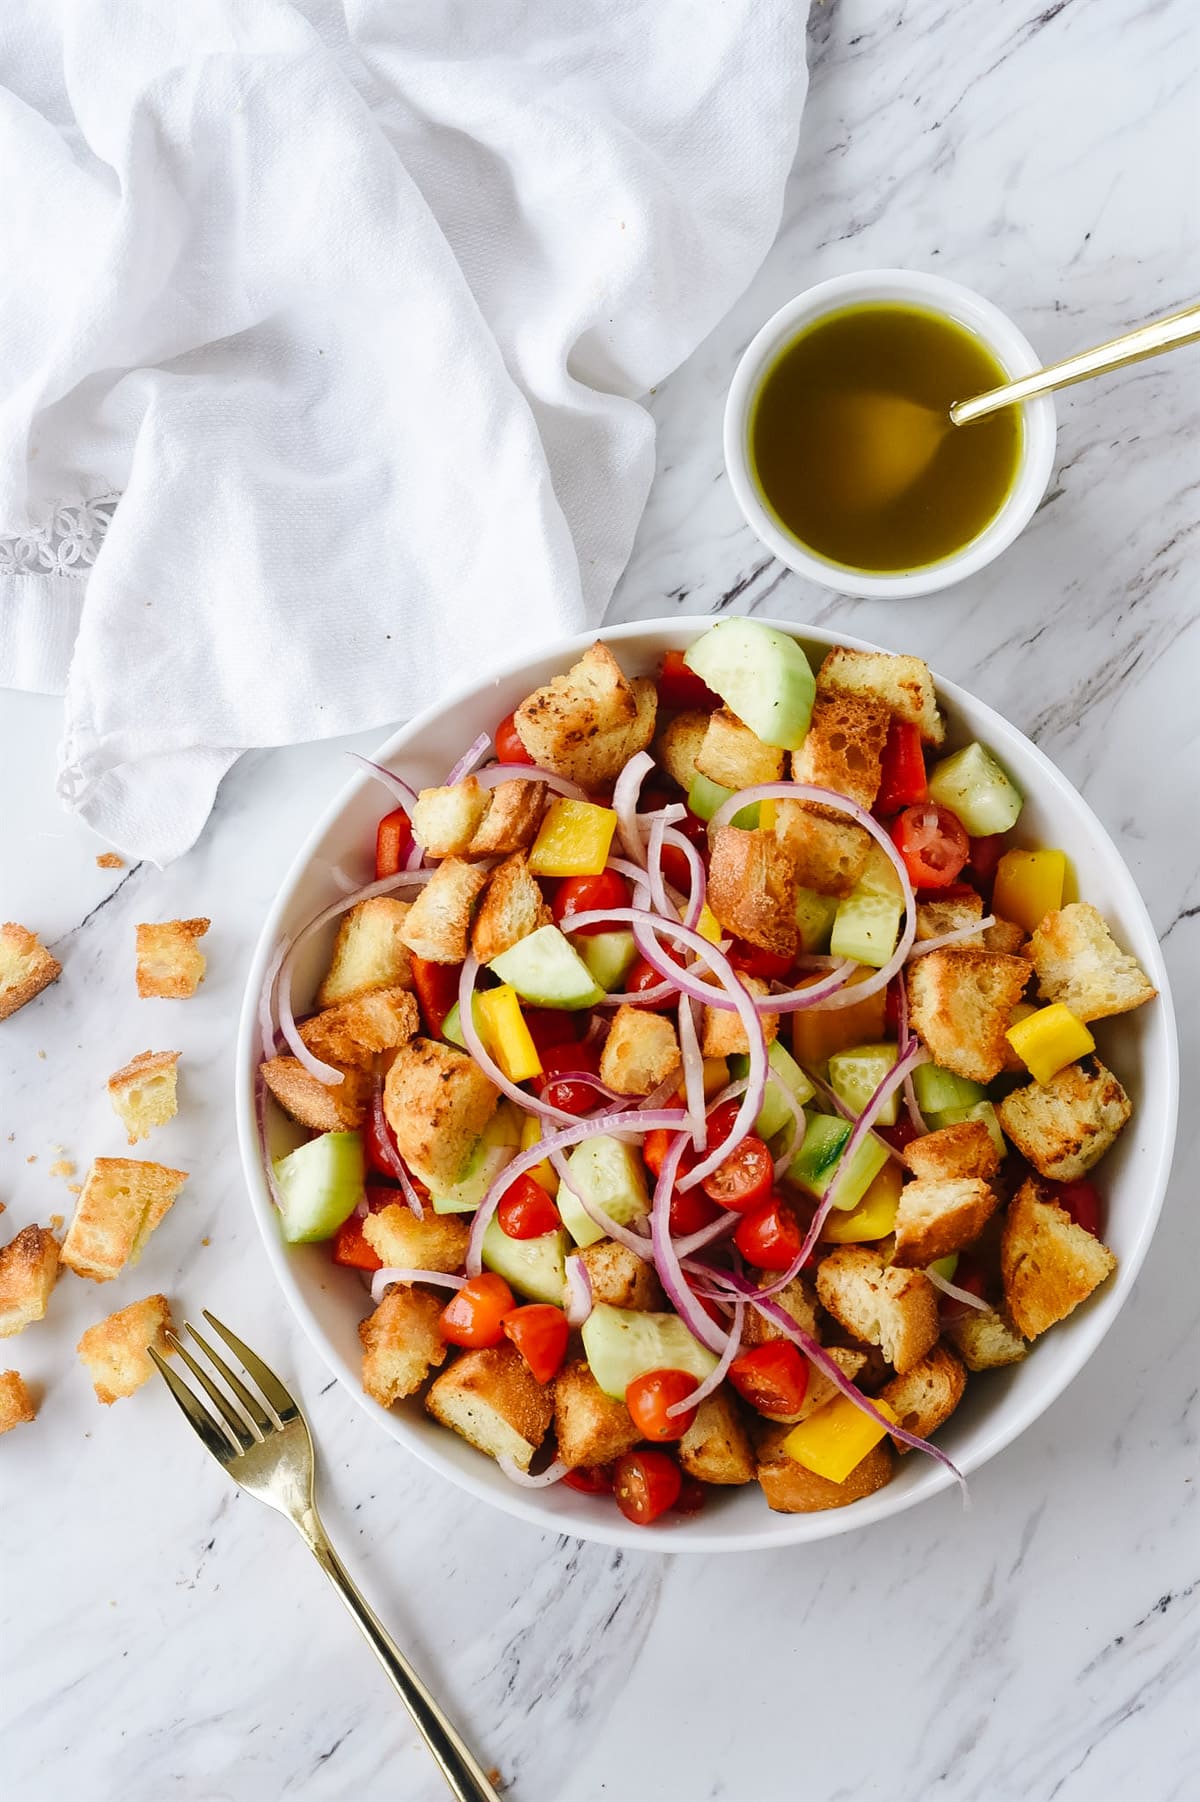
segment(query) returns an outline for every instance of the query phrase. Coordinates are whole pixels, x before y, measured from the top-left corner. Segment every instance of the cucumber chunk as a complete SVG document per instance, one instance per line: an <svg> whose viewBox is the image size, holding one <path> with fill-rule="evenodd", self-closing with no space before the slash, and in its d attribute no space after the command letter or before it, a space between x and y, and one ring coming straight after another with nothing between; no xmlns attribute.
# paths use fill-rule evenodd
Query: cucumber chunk
<svg viewBox="0 0 1200 1802"><path fill-rule="evenodd" d="M722 805L733 797L737 791L725 787L698 772L689 790L688 799L689 810L701 820L709 821ZM758 828L760 817L760 804L756 802L748 805L735 814L730 823L737 827L748 830Z"/></svg>
<svg viewBox="0 0 1200 1802"><path fill-rule="evenodd" d="M606 1135L598 1135L577 1146L567 1158L568 1183L560 1184L557 1199L561 1219L577 1245L583 1248L605 1237L605 1230L592 1219L579 1199L580 1194L622 1226L650 1212L650 1201L642 1159L634 1146Z"/></svg>
<svg viewBox="0 0 1200 1802"><path fill-rule="evenodd" d="M815 680L804 651L791 637L750 618L730 618L718 622L686 651L684 661L766 745L793 750L800 748L809 726L815 694Z"/></svg>
<svg viewBox="0 0 1200 1802"><path fill-rule="evenodd" d="M555 925L546 925L521 940L490 963L489 968L516 991L519 996L537 1006L573 1010L592 1006L602 999L605 992L564 934Z"/></svg>
<svg viewBox="0 0 1200 1802"><path fill-rule="evenodd" d="M781 1087L789 1091L801 1106L814 1098L815 1089L807 1074L793 1059L779 1040L770 1045L768 1079L762 1108L753 1129L761 1139L770 1140L794 1121L793 1111L780 1092ZM740 1079L748 1074L749 1060L745 1054L732 1054L728 1060L730 1078Z"/></svg>
<svg viewBox="0 0 1200 1802"><path fill-rule="evenodd" d="M681 1369L702 1382L715 1367L718 1359L691 1334L680 1317L671 1313L638 1312L598 1303L582 1326L582 1337L585 1356L599 1387L609 1396L623 1400L630 1381L653 1369Z"/></svg>
<svg viewBox="0 0 1200 1802"><path fill-rule="evenodd" d="M819 1199L824 1198L837 1171L852 1130L849 1122L831 1115L812 1114L800 1149L788 1168L788 1179ZM887 1160L887 1151L869 1134L862 1143L838 1188L834 1205L840 1210L850 1210L859 1202Z"/></svg>
<svg viewBox="0 0 1200 1802"><path fill-rule="evenodd" d="M463 1050L467 1049L465 1037L463 1036L459 1002L455 1002L445 1017L442 1026L442 1038ZM484 1037L478 994L473 994L472 999L472 1013L477 1035Z"/></svg>
<svg viewBox="0 0 1200 1802"><path fill-rule="evenodd" d="M582 959L594 979L607 992L621 990L625 976L638 956L632 931L621 929L589 935L582 933L570 939L572 947Z"/></svg>
<svg viewBox="0 0 1200 1802"><path fill-rule="evenodd" d="M989 1100L984 1099L970 1106L954 1107L934 1113L924 1114L927 1123L933 1129L970 1120L980 1120L985 1126L1001 1160L1007 1155L1008 1150L994 1106Z"/></svg>
<svg viewBox="0 0 1200 1802"><path fill-rule="evenodd" d="M984 1099L984 1090L980 1084L960 1077L932 1063L925 1063L916 1067L912 1074L915 1098L922 1115L943 1112L948 1109L971 1107Z"/></svg>
<svg viewBox="0 0 1200 1802"><path fill-rule="evenodd" d="M1014 825L1022 809L1023 797L995 758L977 741L937 763L928 778L929 799L953 811L970 836L977 837L1004 832Z"/></svg>
<svg viewBox="0 0 1200 1802"><path fill-rule="evenodd" d="M828 1080L836 1095L857 1115L863 1112L876 1089L896 1063L899 1048L893 1043L874 1043L831 1054L828 1063ZM894 1092L883 1105L877 1116L877 1124L895 1125L898 1111L898 1094Z"/></svg>
<svg viewBox="0 0 1200 1802"><path fill-rule="evenodd" d="M903 905L889 896L865 893L856 889L839 904L830 939L830 949L833 956L852 959L875 968L882 968L895 951L903 912Z"/></svg>
<svg viewBox="0 0 1200 1802"><path fill-rule="evenodd" d="M462 1178L431 1198L434 1211L441 1214L476 1211L498 1173L509 1163L521 1139L521 1123L516 1109L511 1102L502 1101L476 1144Z"/></svg>
<svg viewBox="0 0 1200 1802"><path fill-rule="evenodd" d="M562 1306L565 1298L565 1271L566 1237L560 1228L530 1240L515 1240L504 1232L494 1216L485 1232L480 1253L484 1266L502 1277L515 1292L531 1300Z"/></svg>
<svg viewBox="0 0 1200 1802"><path fill-rule="evenodd" d="M959 1258L959 1253L952 1253L934 1261L928 1268L930 1272L935 1273L946 1281L952 1281L958 1266Z"/></svg>
<svg viewBox="0 0 1200 1802"><path fill-rule="evenodd" d="M831 931L839 906L836 898L819 894L815 891L800 887L796 895L795 918L800 931L803 951L811 955L827 951Z"/></svg>
<svg viewBox="0 0 1200 1802"><path fill-rule="evenodd" d="M354 1211L364 1193L364 1157L361 1135L357 1132L328 1132L302 1145L288 1155L274 1161L273 1168L280 1199L280 1212L283 1237L289 1244L328 1240Z"/></svg>

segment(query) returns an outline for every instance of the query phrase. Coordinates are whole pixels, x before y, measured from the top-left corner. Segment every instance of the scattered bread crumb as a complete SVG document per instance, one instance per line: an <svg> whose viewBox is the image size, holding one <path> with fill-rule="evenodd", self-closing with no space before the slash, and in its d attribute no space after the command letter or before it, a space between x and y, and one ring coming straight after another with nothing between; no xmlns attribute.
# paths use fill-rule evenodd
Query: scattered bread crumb
<svg viewBox="0 0 1200 1802"><path fill-rule="evenodd" d="M64 1226L64 1216L59 1214L52 1214L49 1219L50 1228L56 1233Z"/></svg>
<svg viewBox="0 0 1200 1802"><path fill-rule="evenodd" d="M26 1159L27 1164L32 1165L38 1161L37 1154L29 1154Z"/></svg>
<svg viewBox="0 0 1200 1802"><path fill-rule="evenodd" d="M74 1175L76 1171L76 1165L71 1159L60 1158L49 1167L49 1175L56 1177L68 1177Z"/></svg>
<svg viewBox="0 0 1200 1802"><path fill-rule="evenodd" d="M206 1236L201 1239L201 1244L204 1248L210 1246L211 1242L210 1237Z"/></svg>
<svg viewBox="0 0 1200 1802"><path fill-rule="evenodd" d="M39 1049L37 1053L39 1060L45 1061L47 1057L47 1052L43 1049Z"/></svg>
<svg viewBox="0 0 1200 1802"><path fill-rule="evenodd" d="M117 854L113 852L106 852L96 856L95 860L97 867L107 869L124 869L124 860Z"/></svg>
<svg viewBox="0 0 1200 1802"><path fill-rule="evenodd" d="M81 1193L83 1187L82 1183L70 1183L67 1185L69 1192L77 1195Z"/></svg>

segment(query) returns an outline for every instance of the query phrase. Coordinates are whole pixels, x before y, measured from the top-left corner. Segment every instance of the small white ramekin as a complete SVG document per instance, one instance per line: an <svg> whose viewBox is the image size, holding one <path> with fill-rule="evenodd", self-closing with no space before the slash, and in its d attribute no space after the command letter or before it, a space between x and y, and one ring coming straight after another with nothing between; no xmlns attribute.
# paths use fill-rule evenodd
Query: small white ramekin
<svg viewBox="0 0 1200 1802"><path fill-rule="evenodd" d="M1054 462L1057 423L1053 401L1048 395L1024 403L1024 442L1018 472L1006 500L988 525L962 549L937 562L909 572L881 574L860 571L818 555L785 529L765 501L752 473L749 444L751 414L762 379L782 348L818 319L849 306L872 302L894 302L921 307L952 319L979 337L1012 379L1037 371L1043 365L1024 335L996 306L963 286L936 275L904 270L873 270L832 278L807 290L781 308L758 332L740 361L729 390L724 417L724 458L733 493L748 523L774 556L793 570L828 588L859 597L905 599L950 587L988 564L1014 541L1036 511L1046 489Z"/></svg>

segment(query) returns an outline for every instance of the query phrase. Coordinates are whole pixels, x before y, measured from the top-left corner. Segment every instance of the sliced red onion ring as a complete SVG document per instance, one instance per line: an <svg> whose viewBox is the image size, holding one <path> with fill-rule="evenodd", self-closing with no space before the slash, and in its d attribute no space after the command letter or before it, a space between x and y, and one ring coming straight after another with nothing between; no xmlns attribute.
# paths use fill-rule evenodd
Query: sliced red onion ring
<svg viewBox="0 0 1200 1802"><path fill-rule="evenodd" d="M376 1081L372 1101L372 1112L377 1150L388 1171L399 1184L407 1204L417 1220L424 1220L423 1204L413 1185L408 1171L395 1146L393 1133L385 1114L383 1080Z"/></svg>
<svg viewBox="0 0 1200 1802"><path fill-rule="evenodd" d="M729 1333L728 1342L716 1366L689 1396L669 1405L666 1411L669 1416L676 1416L697 1406L720 1386L740 1348L744 1324L745 1302L739 1297L734 1305L733 1318Z"/></svg>
<svg viewBox="0 0 1200 1802"><path fill-rule="evenodd" d="M591 1313L593 1305L593 1292L590 1274L587 1264L580 1256L572 1254L565 1259L566 1291L566 1306L565 1311L568 1324L573 1330L581 1327Z"/></svg>
<svg viewBox="0 0 1200 1802"><path fill-rule="evenodd" d="M638 867L644 867L646 859L638 815L638 799L643 781L654 766L653 756L643 751L632 757L618 776L613 793L613 808L617 816L617 832L627 855Z"/></svg>
<svg viewBox="0 0 1200 1802"><path fill-rule="evenodd" d="M693 1011L693 1004L687 996L681 996L678 1011L678 1034L681 1051L686 1102L693 1146L699 1151L705 1148L707 1136L703 1065Z"/></svg>
<svg viewBox="0 0 1200 1802"><path fill-rule="evenodd" d="M268 1060L276 1054L276 1035L273 1012L273 994L280 969L289 946L289 941L284 939L276 948L267 964L258 1006L258 1019L263 1057Z"/></svg>
<svg viewBox="0 0 1200 1802"><path fill-rule="evenodd" d="M472 1000L480 965L472 951L462 966L458 995L460 1027L468 1052L494 1086L528 1112L534 1113L543 1119L562 1124L573 1122L577 1117L533 1095L511 1081L486 1049L475 1025Z"/></svg>
<svg viewBox="0 0 1200 1802"><path fill-rule="evenodd" d="M268 1148L266 1122L266 1085L256 1071L254 1093L256 1126L265 1179L272 1203L278 1212L283 1212L283 1200L275 1177L274 1164Z"/></svg>
<svg viewBox="0 0 1200 1802"><path fill-rule="evenodd" d="M377 1305L382 1301L385 1289L391 1283L424 1283L459 1290L465 1283L465 1277L439 1271L416 1268L384 1267L372 1275L371 1292L372 1301Z"/></svg>
<svg viewBox="0 0 1200 1802"><path fill-rule="evenodd" d="M681 1260L714 1241L736 1225L741 1216L735 1212L730 1210L721 1212L716 1219L687 1237L675 1241L675 1250Z"/></svg>
<svg viewBox="0 0 1200 1802"><path fill-rule="evenodd" d="M672 1072L654 1091L638 1104L640 1110L653 1110L666 1104L676 1096L679 1090L679 1078L677 1072Z"/></svg>
<svg viewBox="0 0 1200 1802"><path fill-rule="evenodd" d="M557 1483L571 1468L560 1460L556 1460L539 1473L533 1474L524 1471L506 1454L501 1453L496 1460L498 1466L510 1481L523 1488L538 1489Z"/></svg>
<svg viewBox="0 0 1200 1802"><path fill-rule="evenodd" d="M571 1183L565 1157L560 1149L549 1153L549 1159L562 1185L573 1195L590 1219L610 1238L626 1247L642 1260L648 1262L653 1258L649 1240L643 1235L615 1220L595 1202L583 1194Z"/></svg>
<svg viewBox="0 0 1200 1802"><path fill-rule="evenodd" d="M451 787L475 771L476 767L486 754L492 742L489 734L481 733L466 752L452 767L445 778L443 786Z"/></svg>
<svg viewBox="0 0 1200 1802"><path fill-rule="evenodd" d="M728 1345L729 1335L713 1322L691 1289L680 1263L679 1256L671 1237L669 1223L670 1204L686 1134L680 1133L673 1140L663 1161L655 1188L651 1212L651 1239L656 1270L666 1295L693 1336L720 1357Z"/></svg>
<svg viewBox="0 0 1200 1802"><path fill-rule="evenodd" d="M586 792L578 785L566 778L541 766L517 763L494 763L476 772L476 778L481 787L490 789L505 781L514 780L542 781L549 789L565 798L583 801L589 800Z"/></svg>
<svg viewBox="0 0 1200 1802"><path fill-rule="evenodd" d="M691 885L683 917L685 925L697 930L706 900L707 881L703 863L694 845L681 833L668 826L663 833L664 845L673 847L684 855L688 863L691 879Z"/></svg>
<svg viewBox="0 0 1200 1802"><path fill-rule="evenodd" d="M987 1301L943 1277L931 1267L926 1267L925 1274L936 1289L957 1301L982 1312L991 1312L991 1306Z"/></svg>
<svg viewBox="0 0 1200 1802"><path fill-rule="evenodd" d="M606 868L614 870L639 888L645 891L646 897L645 905L649 905L648 874L644 868L619 857L610 855L606 863ZM644 905L639 901L637 905Z"/></svg>
<svg viewBox="0 0 1200 1802"><path fill-rule="evenodd" d="M915 942L910 951L908 961L910 962L933 951L952 946L980 933L996 923L996 916L990 913L978 921L930 939Z"/></svg>
<svg viewBox="0 0 1200 1802"><path fill-rule="evenodd" d="M899 1055L903 1056L912 1041L905 975L901 974L896 979L896 984ZM929 1130L920 1110L910 1072L905 1078L903 1088L904 1099L910 1122L918 1134L925 1135Z"/></svg>
<svg viewBox="0 0 1200 1802"><path fill-rule="evenodd" d="M355 893L361 886L359 879L350 875L338 864L331 864L328 869L328 873L335 885L345 894Z"/></svg>
<svg viewBox="0 0 1200 1802"><path fill-rule="evenodd" d="M359 764L373 777L389 789L394 798L411 818L418 799L416 792L404 781L385 767L356 752L349 752L348 755Z"/></svg>

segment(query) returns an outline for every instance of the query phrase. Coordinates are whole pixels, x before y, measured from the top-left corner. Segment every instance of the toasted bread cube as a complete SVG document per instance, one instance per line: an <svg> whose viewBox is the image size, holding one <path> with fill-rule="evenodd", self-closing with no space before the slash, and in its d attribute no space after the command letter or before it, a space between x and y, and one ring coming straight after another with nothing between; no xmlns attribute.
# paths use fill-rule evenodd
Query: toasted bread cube
<svg viewBox="0 0 1200 1802"><path fill-rule="evenodd" d="M497 784L491 794L491 804L475 832L466 853L471 858L504 855L530 847L536 838L547 806L549 791L542 780L515 778Z"/></svg>
<svg viewBox="0 0 1200 1802"><path fill-rule="evenodd" d="M964 1314L947 1326L947 1334L956 1347L969 1371L978 1372L1004 1367L1023 1360L1027 1354L1027 1345L997 1311L968 1308Z"/></svg>
<svg viewBox="0 0 1200 1802"><path fill-rule="evenodd" d="M609 1239L602 1239L582 1249L579 1255L587 1269L594 1304L604 1304L635 1311L655 1311L663 1306L662 1292L653 1265L623 1245Z"/></svg>
<svg viewBox="0 0 1200 1802"><path fill-rule="evenodd" d="M771 1298L804 1332L814 1339L819 1339L817 1321L817 1299L814 1289L805 1277L797 1276ZM787 1337L782 1329L756 1309L748 1306L743 1325L742 1343L747 1349ZM752 1275L756 1283L761 1285L773 1280L770 1272L754 1271Z"/></svg>
<svg viewBox="0 0 1200 1802"><path fill-rule="evenodd" d="M894 1376L879 1392L879 1399L888 1404L897 1416L897 1424L920 1438L927 1439L949 1418L961 1400L966 1388L966 1373L960 1359L940 1341L923 1360L903 1376ZM913 1448L894 1438L897 1451L902 1455Z"/></svg>
<svg viewBox="0 0 1200 1802"><path fill-rule="evenodd" d="M514 721L518 736L535 763L565 776L592 790L613 782L630 757L650 744L654 731L658 696L652 679L627 680L610 650L598 642L568 672L527 698L516 711Z"/></svg>
<svg viewBox="0 0 1200 1802"><path fill-rule="evenodd" d="M784 773L785 751L767 745L728 708L722 707L708 715L705 734L695 758L697 770L713 782L735 791L757 784L779 781Z"/></svg>
<svg viewBox="0 0 1200 1802"><path fill-rule="evenodd" d="M90 1166L61 1250L60 1261L80 1276L99 1282L111 1280L129 1263L136 1263L147 1240L173 1205L187 1177L187 1173L151 1161L126 1158L96 1158Z"/></svg>
<svg viewBox="0 0 1200 1802"><path fill-rule="evenodd" d="M1012 921L997 917L992 924L982 930L982 941L985 949L991 952L1006 955L1023 955L1027 942L1025 928Z"/></svg>
<svg viewBox="0 0 1200 1802"><path fill-rule="evenodd" d="M136 925L136 983L139 996L146 998L188 998L194 994L205 973L206 960L195 942L209 931L210 921L207 917L157 923L140 923Z"/></svg>
<svg viewBox="0 0 1200 1802"><path fill-rule="evenodd" d="M362 1385L365 1392L384 1408L416 1392L433 1369L443 1365L448 1351L438 1326L444 1302L428 1289L397 1284L389 1287L374 1312L359 1323L359 1335L362 1348Z"/></svg>
<svg viewBox="0 0 1200 1802"><path fill-rule="evenodd" d="M792 754L792 774L795 781L834 790L870 810L878 792L891 715L887 705L872 696L835 691L817 692L808 731L800 749ZM815 803L815 810L835 819L846 817Z"/></svg>
<svg viewBox="0 0 1200 1802"><path fill-rule="evenodd" d="M943 742L946 728L938 710L932 675L927 665L917 657L836 647L826 655L817 677L818 693L833 691L877 698L901 719L917 727L924 742L937 746Z"/></svg>
<svg viewBox="0 0 1200 1802"><path fill-rule="evenodd" d="M539 1385L515 1347L505 1344L494 1348L466 1351L435 1379L426 1397L426 1406L431 1415L491 1457L505 1456L526 1472L532 1458L547 1433L554 1415L554 1384Z"/></svg>
<svg viewBox="0 0 1200 1802"><path fill-rule="evenodd" d="M7 1018L32 999L61 974L61 965L41 944L37 937L20 924L9 922L0 926L0 1020Z"/></svg>
<svg viewBox="0 0 1200 1802"><path fill-rule="evenodd" d="M37 1409L32 1397L19 1373L14 1370L0 1372L0 1435L20 1424L31 1422L36 1416Z"/></svg>
<svg viewBox="0 0 1200 1802"><path fill-rule="evenodd" d="M1001 1269L1007 1314L1024 1339L1034 1339L1075 1310L1116 1269L1116 1257L1098 1238L1076 1223L1054 1199L1052 1192L1032 1178L1023 1183L1008 1208L1001 1245Z"/></svg>
<svg viewBox="0 0 1200 1802"><path fill-rule="evenodd" d="M752 1482L755 1474L755 1455L736 1397L727 1385L722 1385L700 1403L695 1419L678 1444L679 1463L687 1475L716 1486L735 1486Z"/></svg>
<svg viewBox="0 0 1200 1802"><path fill-rule="evenodd" d="M167 1298L161 1294L154 1294L115 1313L85 1331L75 1349L92 1378L97 1399L105 1406L131 1395L154 1375L155 1367L149 1355L151 1346L162 1356L169 1350L165 1332L173 1327Z"/></svg>
<svg viewBox="0 0 1200 1802"><path fill-rule="evenodd" d="M702 1009L701 1054L706 1058L719 1058L748 1054L749 1044L745 1028L739 1015L731 1009L706 1006ZM778 1037L780 1015L772 1013L761 1013L758 1018L769 1046ZM739 974L739 981L754 997L763 998L770 992L766 981L757 977Z"/></svg>
<svg viewBox="0 0 1200 1802"><path fill-rule="evenodd" d="M1004 1068L1010 1047L1005 1035L1030 974L1026 960L954 946L928 952L909 965L908 986L911 1026L938 1064L964 1078L987 1084Z"/></svg>
<svg viewBox="0 0 1200 1802"><path fill-rule="evenodd" d="M413 837L430 857L460 856L466 853L489 808L490 796L473 774L450 786L424 789L420 791L411 822Z"/></svg>
<svg viewBox="0 0 1200 1802"><path fill-rule="evenodd" d="M469 1217L460 1213L440 1214L427 1205L420 1220L403 1202L395 1202L365 1216L362 1221L362 1235L387 1268L416 1269L453 1273L461 1270L466 1257L470 1233Z"/></svg>
<svg viewBox="0 0 1200 1802"><path fill-rule="evenodd" d="M658 761L674 782L687 794L698 773L697 757L708 730L709 713L697 711L680 713L671 719L659 735L655 745L655 753Z"/></svg>
<svg viewBox="0 0 1200 1802"><path fill-rule="evenodd" d="M358 903L344 915L338 930L329 968L317 992L317 1006L323 1010L371 991L396 988L412 989L411 955L401 936L412 905L389 896L376 896Z"/></svg>
<svg viewBox="0 0 1200 1802"><path fill-rule="evenodd" d="M372 991L326 1009L299 1025L299 1034L306 1047L319 1059L340 1066L370 1069L378 1053L396 1049L420 1031L420 1016L415 996L400 985Z"/></svg>
<svg viewBox="0 0 1200 1802"><path fill-rule="evenodd" d="M935 939L977 924L983 917L983 902L980 896L973 894L969 897L917 901L916 938L918 942ZM983 933L974 933L958 942L965 948L980 948L984 946Z"/></svg>
<svg viewBox="0 0 1200 1802"><path fill-rule="evenodd" d="M551 923L552 914L537 881L529 871L527 853L522 850L510 855L490 873L472 931L472 948L480 963L488 963L544 925Z"/></svg>
<svg viewBox="0 0 1200 1802"><path fill-rule="evenodd" d="M898 1266L924 1268L936 1260L960 1251L973 1242L999 1204L999 1197L987 1182L974 1178L922 1178L903 1185L894 1226L895 1240L893 1263Z"/></svg>
<svg viewBox="0 0 1200 1802"><path fill-rule="evenodd" d="M1153 999L1157 993L1134 957L1120 950L1101 914L1088 902L1075 902L1047 914L1032 934L1029 953L1038 978L1039 992L1046 1001L1064 1003L1078 1019L1086 1022L1127 1012Z"/></svg>
<svg viewBox="0 0 1200 1802"><path fill-rule="evenodd" d="M617 1011L601 1053L600 1074L602 1081L622 1095L645 1096L681 1067L681 1055L675 1026L669 1018L624 1003Z"/></svg>
<svg viewBox="0 0 1200 1802"><path fill-rule="evenodd" d="M462 963L467 956L472 914L479 896L489 879L487 871L462 859L451 857L440 863L412 906L399 936L410 951L429 961L441 963Z"/></svg>
<svg viewBox="0 0 1200 1802"><path fill-rule="evenodd" d="M865 870L872 843L869 832L851 820L828 818L811 810L807 804L788 800L776 802L776 836L792 863L796 885L821 894L842 897L849 895Z"/></svg>
<svg viewBox="0 0 1200 1802"><path fill-rule="evenodd" d="M905 1162L916 1177L933 1181L962 1178L977 1178L987 1181L999 1170L999 1158L991 1135L981 1120L966 1120L937 1130L912 1141L902 1153Z"/></svg>
<svg viewBox="0 0 1200 1802"><path fill-rule="evenodd" d="M385 1079L384 1112L396 1138L400 1153L412 1174L435 1193L459 1180L476 1144L495 1109L500 1093L467 1054L422 1037L415 1037L397 1052Z"/></svg>
<svg viewBox="0 0 1200 1802"><path fill-rule="evenodd" d="M58 1242L48 1228L33 1225L23 1228L0 1252L0 1337L12 1336L45 1316L50 1293L58 1277L60 1255Z"/></svg>
<svg viewBox="0 0 1200 1802"><path fill-rule="evenodd" d="M924 1272L887 1266L877 1248L857 1245L837 1248L823 1259L817 1270L817 1293L823 1307L851 1333L870 1345L877 1345L899 1375L911 1370L929 1351L939 1336L937 1293Z"/></svg>
<svg viewBox="0 0 1200 1802"><path fill-rule="evenodd" d="M1066 1182L1080 1178L1102 1158L1128 1120L1132 1111L1130 1101L1117 1078L1093 1055L1078 1063L1066 1066L1045 1085L1034 1082L1011 1093L997 1104L997 1114L1004 1134L1033 1168L1044 1178Z"/></svg>
<svg viewBox="0 0 1200 1802"><path fill-rule="evenodd" d="M128 1144L132 1145L149 1136L153 1128L166 1123L177 1114L177 1068L180 1052L153 1053L147 1050L109 1077L107 1087L113 1108L126 1127Z"/></svg>
<svg viewBox="0 0 1200 1802"><path fill-rule="evenodd" d="M633 1448L642 1436L623 1401L608 1396L599 1386L586 1361L578 1359L564 1365L554 1382L554 1420L559 1459L571 1468L607 1463Z"/></svg>
<svg viewBox="0 0 1200 1802"><path fill-rule="evenodd" d="M783 1424L794 1425L799 1424L818 1411L842 1392L836 1382L815 1364L811 1363L804 1398L798 1409L788 1414L768 1413L763 1418ZM850 1381L863 1385L859 1380L870 1364L870 1354L866 1351L836 1345L825 1348L827 1355ZM890 1373L884 1365L879 1377Z"/></svg>
<svg viewBox="0 0 1200 1802"><path fill-rule="evenodd" d="M891 1480L895 1467L894 1455L886 1438L874 1447L840 1484L809 1470L782 1451L782 1441L793 1428L779 1425L760 1438L757 1455L756 1474L769 1508L774 1512L793 1513L815 1512L846 1506L879 1490Z"/></svg>
<svg viewBox="0 0 1200 1802"><path fill-rule="evenodd" d="M307 1070L294 1055L281 1055L260 1064L260 1074L267 1088L284 1110L301 1124L317 1132L357 1130L363 1123L369 1098L369 1083L363 1070L352 1068L343 1069L343 1082L326 1084Z"/></svg>
<svg viewBox="0 0 1200 1802"><path fill-rule="evenodd" d="M795 955L800 942L796 917L796 878L792 858L771 829L746 830L726 825L712 834L707 896L708 905L721 926L729 932L766 950L787 956Z"/></svg>

